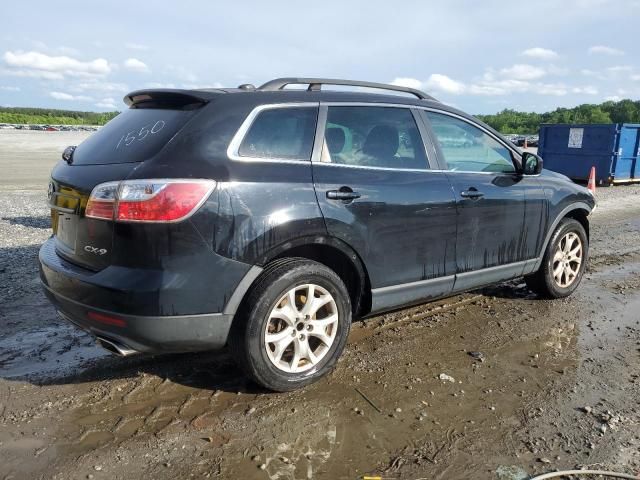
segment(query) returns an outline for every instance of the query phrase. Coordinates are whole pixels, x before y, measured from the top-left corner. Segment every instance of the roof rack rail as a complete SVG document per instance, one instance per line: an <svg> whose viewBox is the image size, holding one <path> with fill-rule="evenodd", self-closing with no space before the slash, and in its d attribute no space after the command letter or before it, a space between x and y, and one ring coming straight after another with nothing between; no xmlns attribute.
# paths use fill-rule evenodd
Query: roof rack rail
<svg viewBox="0 0 640 480"><path fill-rule="evenodd" d="M257 90L268 91L273 91L282 90L288 85L300 85L309 84L308 91L320 91L322 85L337 85L361 87L395 91L406 93L414 95L420 99L425 100L437 101L435 98L417 89L406 87L380 83L339 79L317 78L304 78L286 77L272 80L260 86Z"/></svg>

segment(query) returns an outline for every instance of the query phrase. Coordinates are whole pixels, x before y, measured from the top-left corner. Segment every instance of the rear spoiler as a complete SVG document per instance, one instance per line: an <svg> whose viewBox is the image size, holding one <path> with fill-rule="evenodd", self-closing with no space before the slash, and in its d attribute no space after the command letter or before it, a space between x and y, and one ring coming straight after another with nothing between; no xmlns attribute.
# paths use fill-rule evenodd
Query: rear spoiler
<svg viewBox="0 0 640 480"><path fill-rule="evenodd" d="M170 108L189 109L198 108L209 102L217 94L212 92L196 91L173 89L152 89L148 90L137 90L126 95L123 100L125 104L131 108Z"/></svg>

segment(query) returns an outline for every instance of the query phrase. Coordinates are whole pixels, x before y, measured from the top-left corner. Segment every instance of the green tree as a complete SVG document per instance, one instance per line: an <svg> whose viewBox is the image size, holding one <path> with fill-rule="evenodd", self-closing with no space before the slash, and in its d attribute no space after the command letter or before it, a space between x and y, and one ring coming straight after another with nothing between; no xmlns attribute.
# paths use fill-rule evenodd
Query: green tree
<svg viewBox="0 0 640 480"><path fill-rule="evenodd" d="M478 115L480 119L502 133L530 134L537 132L540 124L577 123L640 123L640 102L627 99L616 102L608 101L599 105L585 104L572 108L559 108L553 111L540 114L531 112L518 112L514 110L507 109L492 115Z"/></svg>
<svg viewBox="0 0 640 480"><path fill-rule="evenodd" d="M27 124L75 125L103 125L116 116L120 112L109 112L105 113L73 111L52 109L26 108L12 107L0 107L0 123Z"/></svg>

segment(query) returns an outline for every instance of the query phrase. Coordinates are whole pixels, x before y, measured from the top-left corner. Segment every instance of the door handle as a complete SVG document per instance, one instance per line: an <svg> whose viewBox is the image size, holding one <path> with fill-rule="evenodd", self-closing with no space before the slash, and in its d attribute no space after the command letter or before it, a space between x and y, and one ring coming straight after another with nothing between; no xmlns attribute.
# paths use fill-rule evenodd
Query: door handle
<svg viewBox="0 0 640 480"><path fill-rule="evenodd" d="M480 198L484 196L484 194L473 187L472 187L468 189L468 190L460 192L460 196L464 198L476 199Z"/></svg>
<svg viewBox="0 0 640 480"><path fill-rule="evenodd" d="M332 200L341 200L345 201L354 200L361 197L359 193L354 191L348 187L342 187L338 190L330 190L326 192L326 198Z"/></svg>

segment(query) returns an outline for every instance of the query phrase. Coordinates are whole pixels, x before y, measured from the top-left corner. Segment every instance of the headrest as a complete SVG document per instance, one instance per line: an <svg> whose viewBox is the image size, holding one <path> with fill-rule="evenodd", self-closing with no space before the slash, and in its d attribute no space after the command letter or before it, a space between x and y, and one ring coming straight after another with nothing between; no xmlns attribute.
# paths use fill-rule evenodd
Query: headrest
<svg viewBox="0 0 640 480"><path fill-rule="evenodd" d="M345 135L344 131L340 128L336 127L329 127L326 131L325 136L328 148L331 154L337 154L341 153L344 147L345 143Z"/></svg>
<svg viewBox="0 0 640 480"><path fill-rule="evenodd" d="M399 146L399 138L397 129L395 127L387 125L378 125L373 127L367 136L362 151L366 154L375 157L390 157L396 154Z"/></svg>

